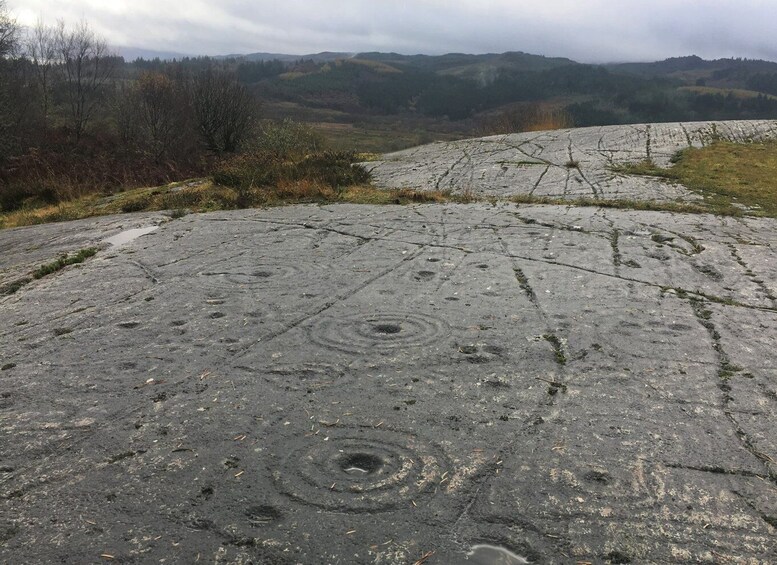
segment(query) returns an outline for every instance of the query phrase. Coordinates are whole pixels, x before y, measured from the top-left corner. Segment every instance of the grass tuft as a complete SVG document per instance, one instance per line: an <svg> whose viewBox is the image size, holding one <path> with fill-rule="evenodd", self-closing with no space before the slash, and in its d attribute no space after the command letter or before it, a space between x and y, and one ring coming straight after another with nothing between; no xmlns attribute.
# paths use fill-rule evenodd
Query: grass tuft
<svg viewBox="0 0 777 565"><path fill-rule="evenodd" d="M0 288L0 296L7 296L15 293L34 280L40 279L61 270L70 265L83 263L87 259L97 254L97 248L85 248L72 255L63 255L56 260L50 263L41 266L33 272L31 277L25 277L16 280Z"/></svg>
<svg viewBox="0 0 777 565"><path fill-rule="evenodd" d="M28 277L23 277L25 278L18 279L0 288L0 296L6 296L11 295L19 291L23 287L33 281Z"/></svg>
<svg viewBox="0 0 777 565"><path fill-rule="evenodd" d="M40 279L46 276L63 269L70 265L83 263L88 258L94 256L97 252L97 248L87 248L79 251L73 256L65 255L50 263L43 265L34 271L32 275L34 279Z"/></svg>

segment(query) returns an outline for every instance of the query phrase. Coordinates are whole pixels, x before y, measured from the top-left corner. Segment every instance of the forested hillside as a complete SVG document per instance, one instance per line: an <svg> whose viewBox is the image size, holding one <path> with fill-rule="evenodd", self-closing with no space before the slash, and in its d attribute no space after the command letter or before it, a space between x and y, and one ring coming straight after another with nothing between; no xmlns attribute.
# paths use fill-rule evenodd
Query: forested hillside
<svg viewBox="0 0 777 565"><path fill-rule="evenodd" d="M520 53L493 55L404 56L393 54L367 53L334 62L318 63L301 59L280 69L279 62L252 62L235 60L239 75L267 100L292 102L314 108L326 108L353 113L396 114L407 112L455 121L480 116L511 105L523 103L543 103L565 108L574 126L645 122L777 117L777 101L768 96L777 92L777 63L730 59L711 61L690 57L655 63L600 66L579 64L567 59L554 59ZM274 73L266 72L274 64Z"/></svg>

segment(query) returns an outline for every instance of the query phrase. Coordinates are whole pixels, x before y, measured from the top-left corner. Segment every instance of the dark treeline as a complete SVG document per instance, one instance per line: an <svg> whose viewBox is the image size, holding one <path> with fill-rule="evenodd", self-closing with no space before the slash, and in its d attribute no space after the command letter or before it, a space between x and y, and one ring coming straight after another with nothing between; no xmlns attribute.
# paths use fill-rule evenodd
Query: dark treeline
<svg viewBox="0 0 777 565"><path fill-rule="evenodd" d="M768 74L764 73L758 73L747 78L746 84L749 89L771 94L777 96L777 73Z"/></svg>

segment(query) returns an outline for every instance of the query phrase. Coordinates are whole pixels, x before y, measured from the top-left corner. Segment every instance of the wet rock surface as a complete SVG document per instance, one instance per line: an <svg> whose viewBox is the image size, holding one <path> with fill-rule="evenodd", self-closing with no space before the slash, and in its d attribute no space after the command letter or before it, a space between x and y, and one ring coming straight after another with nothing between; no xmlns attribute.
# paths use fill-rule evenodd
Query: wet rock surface
<svg viewBox="0 0 777 565"><path fill-rule="evenodd" d="M3 272L17 272L129 229L160 225L155 230L0 298L0 562L363 563L486 563L500 558L512 563L774 562L777 558L777 438L773 424L777 405L777 224L774 220L503 203L498 205L304 206L188 216L171 221L160 215L118 217L0 232Z"/></svg>

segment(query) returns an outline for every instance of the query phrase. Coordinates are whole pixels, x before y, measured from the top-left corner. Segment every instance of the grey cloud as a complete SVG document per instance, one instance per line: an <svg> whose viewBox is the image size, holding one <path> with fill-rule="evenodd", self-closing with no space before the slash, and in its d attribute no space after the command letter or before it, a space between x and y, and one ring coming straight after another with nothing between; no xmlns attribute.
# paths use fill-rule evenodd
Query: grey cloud
<svg viewBox="0 0 777 565"><path fill-rule="evenodd" d="M308 53L326 50L355 52L376 50L436 54L448 52L500 52L514 49L590 62L657 59L694 53L706 57L733 56L775 58L777 54L772 25L777 19L777 3L754 0L729 1L725 0L654 0L650 2L631 0L552 0L408 1L366 0L307 0L265 1L229 0L220 2L165 0L119 0L100 6L92 0L10 0L10 6L28 19L41 13L47 20L85 18L115 44L196 54L217 54L258 51Z"/></svg>

